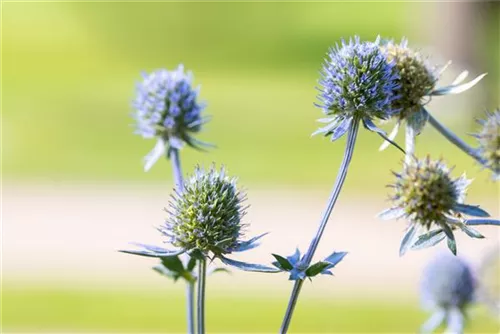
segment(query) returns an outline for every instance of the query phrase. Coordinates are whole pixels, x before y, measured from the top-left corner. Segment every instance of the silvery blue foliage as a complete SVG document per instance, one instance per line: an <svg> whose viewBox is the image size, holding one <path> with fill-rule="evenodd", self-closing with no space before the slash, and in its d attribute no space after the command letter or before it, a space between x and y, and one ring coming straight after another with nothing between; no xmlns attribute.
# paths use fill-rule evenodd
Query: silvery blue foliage
<svg viewBox="0 0 500 334"><path fill-rule="evenodd" d="M427 265L423 271L420 284L421 298L423 306L433 312L433 316L422 326L422 331L426 333L432 332L445 320L447 324L447 329L449 333L462 333L464 322L463 310L475 300L476 282L472 268L461 258L447 253L436 255Z"/></svg>
<svg viewBox="0 0 500 334"><path fill-rule="evenodd" d="M387 220L392 219L406 218L409 222L408 226L400 247L400 255L404 254L408 249L420 249L436 245L446 238L450 250L456 255L456 243L453 230L460 229L470 237L475 238L484 238L480 233L470 226L477 225L500 225L499 221L487 218L489 214L478 206L464 204L467 188L471 182L463 175L458 178L452 178L450 171L442 161L434 161L428 158L421 160L414 158L404 163L404 167L402 173L394 173L397 182L389 186L395 190L391 198L393 206L379 214L380 218ZM466 219L464 215L476 217L484 217L487 219Z"/></svg>
<svg viewBox="0 0 500 334"><path fill-rule="evenodd" d="M192 88L192 72L184 72L184 67L180 64L177 69L172 71L161 69L148 74L143 74L143 81L137 85L136 97L133 103L135 110L133 117L136 121L136 133L145 138L157 138L158 142L154 149L145 158L145 169L147 170L165 153L169 154L171 149L180 149L185 143L198 149L205 144L195 139L191 134L199 132L208 119L201 114L206 105L198 101L199 88Z"/></svg>
<svg viewBox="0 0 500 334"><path fill-rule="evenodd" d="M161 258L175 256L186 252L193 258L218 258L225 263L246 271L276 272L280 271L263 265L246 263L227 258L226 255L236 252L240 252L257 247L259 239L266 234L263 234L248 240L242 240L245 225L241 221L246 209L244 205L245 195L236 188L236 178L229 178L223 168L217 171L213 165L208 171L198 167L193 175L187 179L182 192L175 191L167 210L168 218L158 229L166 239L166 243L171 245L170 249L149 245L134 243L138 250L125 250L121 252L144 256Z"/></svg>
<svg viewBox="0 0 500 334"><path fill-rule="evenodd" d="M319 121L328 125L319 129L313 134L323 134L331 137L332 142L345 134L350 127L352 122L362 120L365 128L385 136L384 132L376 127L372 120L377 119L388 119L397 111L392 108L393 101L399 97L393 93L398 87L399 76L394 68L395 63L389 62L379 47L380 40L378 37L375 42L362 42L357 36L347 42L343 41L341 46L337 46L329 51L321 73L322 77L319 82L321 86L318 98L320 102L319 106L328 117Z"/></svg>
<svg viewBox="0 0 500 334"><path fill-rule="evenodd" d="M492 171L494 180L496 181L500 180L500 109L498 109L493 112L487 112L486 118L478 121L478 122L482 127L480 132L472 135L477 139L479 146L478 150L480 156L482 159L482 165Z"/></svg>
<svg viewBox="0 0 500 334"><path fill-rule="evenodd" d="M298 249L296 249L295 253L290 256L284 257L277 254L272 254L276 260L273 265L281 271L288 272L290 273L289 280L302 280L316 276L320 274L327 275L334 275L331 271L347 254L347 252L335 252L323 260L310 265L307 264Z"/></svg>

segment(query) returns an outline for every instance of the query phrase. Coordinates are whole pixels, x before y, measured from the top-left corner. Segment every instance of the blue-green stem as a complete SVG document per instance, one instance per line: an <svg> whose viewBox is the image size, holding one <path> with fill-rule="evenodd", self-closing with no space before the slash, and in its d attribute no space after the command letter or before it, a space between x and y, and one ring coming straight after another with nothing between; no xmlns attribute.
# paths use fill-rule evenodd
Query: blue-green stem
<svg viewBox="0 0 500 334"><path fill-rule="evenodd" d="M198 261L199 263L198 270L199 268L198 277L198 283L197 304L197 318L198 334L205 334L205 297L206 275L206 259L204 258Z"/></svg>
<svg viewBox="0 0 500 334"><path fill-rule="evenodd" d="M429 116L428 120L431 125L439 132L449 141L460 149L467 154L476 160L481 164L484 164L484 159L480 155L477 149L473 148L452 132L443 125L428 112L427 112Z"/></svg>
<svg viewBox="0 0 500 334"><path fill-rule="evenodd" d="M413 157L415 153L415 144L416 136L414 128L408 124L407 124L405 128L405 152L406 150L405 161L407 163L409 163Z"/></svg>
<svg viewBox="0 0 500 334"><path fill-rule="evenodd" d="M182 191L184 186L183 177L180 161L179 154L179 150L171 147L170 152L170 157L173 169L175 187L176 187L178 191Z"/></svg>
<svg viewBox="0 0 500 334"><path fill-rule="evenodd" d="M352 158L354 150L357 134L359 127L360 119L354 118L348 131L345 153L333 188L325 211L322 217L318 230L302 260L304 267L309 266L319 243L339 195L347 175L348 168ZM293 288L281 328L280 333L287 333L301 289L304 280L296 280Z"/></svg>
<svg viewBox="0 0 500 334"><path fill-rule="evenodd" d="M187 321L187 333L194 334L195 327L194 304L194 299L195 281L188 281L186 288L186 299ZM178 191L183 191L184 185L183 175L179 155L179 149L172 148L170 152L170 159L172 164L174 180L175 186ZM182 256L188 256L187 254Z"/></svg>
<svg viewBox="0 0 500 334"><path fill-rule="evenodd" d="M186 289L186 301L187 323L187 332L190 334L194 334L195 332L194 323L194 298L195 282L190 280L187 284Z"/></svg>

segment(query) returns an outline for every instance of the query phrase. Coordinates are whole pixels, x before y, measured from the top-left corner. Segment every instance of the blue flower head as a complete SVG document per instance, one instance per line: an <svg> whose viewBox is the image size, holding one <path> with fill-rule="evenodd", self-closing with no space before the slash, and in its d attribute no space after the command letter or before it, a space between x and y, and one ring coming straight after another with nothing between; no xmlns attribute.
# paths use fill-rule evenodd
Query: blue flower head
<svg viewBox="0 0 500 334"><path fill-rule="evenodd" d="M467 188L471 181L463 175L458 178L453 178L450 171L442 161L433 161L428 157L422 160L414 159L405 163L402 173L394 173L396 177L396 182L390 186L395 190L391 198L393 206L378 215L383 219L393 219L406 218L409 222L408 228L401 244L400 252L402 256L410 247L416 249L432 246L446 238L451 251L456 254L456 244L453 230L460 229L470 237L483 238L481 234L470 227L463 215L478 217L489 217L488 213L477 206L464 204ZM419 235L422 230L425 234Z"/></svg>
<svg viewBox="0 0 500 334"><path fill-rule="evenodd" d="M478 121L482 128L480 132L474 135L478 141L479 145L478 152L483 161L483 166L493 171L493 180L500 180L500 108L495 111L488 113L486 119Z"/></svg>
<svg viewBox="0 0 500 334"><path fill-rule="evenodd" d="M439 254L430 261L423 270L420 287L422 304L425 308L433 310L434 314L430 319L423 327L423 332L431 332L443 322L446 320L449 333L462 333L464 318L463 313L464 309L473 302L475 297L476 283L472 269L464 260L448 253L444 254Z"/></svg>
<svg viewBox="0 0 500 334"><path fill-rule="evenodd" d="M336 135L337 129L343 127L354 118L370 121L375 118L388 119L395 111L392 106L393 101L398 97L393 93L399 86L398 81L399 77L393 62L389 62L379 46L379 38L374 42L362 42L357 36L347 42L343 41L341 46L337 46L329 51L321 73L322 77L319 82L321 86L318 98L320 102L319 106L327 116L332 116L324 122L331 124L316 133L333 134L332 140L336 139L347 131L341 131L341 135Z"/></svg>
<svg viewBox="0 0 500 334"><path fill-rule="evenodd" d="M137 85L137 94L133 104L136 111L133 116L136 121L136 133L146 138L158 138L158 145L146 159L149 168L165 151L169 154L171 149L181 149L184 143L196 148L198 148L204 144L196 139L191 135L200 131L207 119L201 115L205 105L198 101L199 88L192 88L192 72L185 73L183 66L179 65L176 70L170 71L162 69L143 75L143 81Z"/></svg>

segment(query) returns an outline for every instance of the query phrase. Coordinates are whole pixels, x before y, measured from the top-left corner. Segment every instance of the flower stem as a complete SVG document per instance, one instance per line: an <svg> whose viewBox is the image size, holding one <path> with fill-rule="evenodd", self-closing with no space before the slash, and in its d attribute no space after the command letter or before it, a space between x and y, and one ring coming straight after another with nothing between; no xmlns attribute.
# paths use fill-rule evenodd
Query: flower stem
<svg viewBox="0 0 500 334"><path fill-rule="evenodd" d="M184 186L183 177L180 161L179 154L179 150L175 148L171 148L170 151L170 157L172 164L174 177L175 187L180 191L182 191Z"/></svg>
<svg viewBox="0 0 500 334"><path fill-rule="evenodd" d="M206 259L204 258L198 261L199 263L198 284L197 303L197 318L198 334L205 334L205 300L206 266Z"/></svg>
<svg viewBox="0 0 500 334"><path fill-rule="evenodd" d="M415 153L415 146L416 136L415 131L412 126L411 127L408 123L405 128L405 146L405 152L406 150L405 161L407 163L409 163L413 157Z"/></svg>
<svg viewBox="0 0 500 334"><path fill-rule="evenodd" d="M304 266L309 266L325 229L327 223L341 190L347 174L348 169L353 153L359 126L359 119L355 118L351 124L348 134L344 156L333 188L325 211L316 234L312 240L308 250L301 261L303 262ZM281 328L280 333L286 333L290 324L293 313L304 280L296 280L283 321Z"/></svg>
<svg viewBox="0 0 500 334"><path fill-rule="evenodd" d="M186 300L187 322L187 329L189 334L194 334L195 323L194 318L194 299L195 281L188 281L186 288ZM183 191L184 186L183 177L178 149L172 148L170 152L170 157L172 165L175 186L179 191ZM189 255L181 255L187 257Z"/></svg>
<svg viewBox="0 0 500 334"><path fill-rule="evenodd" d="M193 334L195 333L194 324L195 324L194 319L194 298L195 282L191 281L187 283L186 290L186 300L187 322L187 331L189 334Z"/></svg>
<svg viewBox="0 0 500 334"><path fill-rule="evenodd" d="M477 150L466 143L460 138L448 129L443 125L428 112L429 117L428 122L449 141L460 149L467 154L476 160L481 164L484 164L484 159L480 155Z"/></svg>

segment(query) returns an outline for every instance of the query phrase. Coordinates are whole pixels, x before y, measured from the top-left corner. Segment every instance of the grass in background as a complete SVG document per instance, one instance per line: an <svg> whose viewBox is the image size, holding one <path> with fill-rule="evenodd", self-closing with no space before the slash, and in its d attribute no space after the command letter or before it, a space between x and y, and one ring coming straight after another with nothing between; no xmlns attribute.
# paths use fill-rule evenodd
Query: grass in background
<svg viewBox="0 0 500 334"><path fill-rule="evenodd" d="M3 330L7 332L58 332L62 331L113 332L127 333L138 332L184 332L184 300L181 290L169 291L134 290L130 291L74 290L31 287L27 289L8 288L3 291ZM305 298L299 302L296 315L291 330L295 332L323 333L415 333L428 315L419 310L417 301L394 301L389 297L385 300L353 298L349 299L331 296L327 298ZM207 301L207 326L211 332L275 332L279 326L286 300L283 295L253 296L239 292L238 296L230 295L211 294ZM498 333L500 326L493 318L482 309L472 309L470 325L466 329L468 333Z"/></svg>

